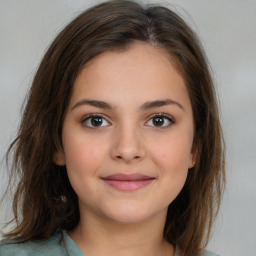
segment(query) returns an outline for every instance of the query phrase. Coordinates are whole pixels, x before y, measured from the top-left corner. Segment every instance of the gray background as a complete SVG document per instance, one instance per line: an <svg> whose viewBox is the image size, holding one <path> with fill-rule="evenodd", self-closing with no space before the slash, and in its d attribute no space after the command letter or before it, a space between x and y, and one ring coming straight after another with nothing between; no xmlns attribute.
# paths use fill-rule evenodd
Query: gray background
<svg viewBox="0 0 256 256"><path fill-rule="evenodd" d="M216 226L215 231L208 248L224 256L256 256L256 251L256 167L256 83L256 0L170 0L168 1L153 1L157 3L162 3L180 13L191 25L199 35L204 45L214 72L214 77L217 85L221 107L221 114L227 145L227 168L228 184L220 214ZM101 1L63 0L0 0L0 159L4 154L8 145L15 134L20 117L21 104L41 58L47 47L55 36L68 22L85 8ZM1 165L0 194L4 189L6 182L5 167ZM0 222L8 217L9 213L5 214L5 209L0 209Z"/></svg>

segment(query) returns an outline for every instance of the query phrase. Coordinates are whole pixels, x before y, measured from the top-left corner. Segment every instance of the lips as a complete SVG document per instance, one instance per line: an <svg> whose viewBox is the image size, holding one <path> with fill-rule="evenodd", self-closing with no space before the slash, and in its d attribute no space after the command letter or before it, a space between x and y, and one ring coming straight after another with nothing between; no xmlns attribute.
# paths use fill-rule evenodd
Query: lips
<svg viewBox="0 0 256 256"><path fill-rule="evenodd" d="M149 184L156 178L145 175L144 175L137 173L133 174L116 174L107 176L102 178L103 181L110 186L116 189L123 191L134 191L140 189L149 185Z"/></svg>

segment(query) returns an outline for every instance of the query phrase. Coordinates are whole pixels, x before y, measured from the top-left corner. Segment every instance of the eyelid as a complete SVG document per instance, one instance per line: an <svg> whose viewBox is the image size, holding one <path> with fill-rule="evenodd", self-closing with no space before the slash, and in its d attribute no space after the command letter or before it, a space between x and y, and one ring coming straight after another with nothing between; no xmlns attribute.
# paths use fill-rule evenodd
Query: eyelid
<svg viewBox="0 0 256 256"><path fill-rule="evenodd" d="M105 115L98 113L93 113L89 114L83 117L81 121L81 123L84 127L94 129L98 129L109 125L99 126L89 126L84 124L87 120L93 117L100 117L106 121L109 123L107 124L111 124L111 123Z"/></svg>
<svg viewBox="0 0 256 256"><path fill-rule="evenodd" d="M145 124L147 124L152 118L157 117L162 117L168 119L168 120L170 123L168 125L164 126L155 126L147 125L157 129L162 129L167 128L174 124L175 122L174 116L173 118L171 115L164 113L156 113L150 116L149 117L146 122Z"/></svg>
<svg viewBox="0 0 256 256"><path fill-rule="evenodd" d="M175 119L170 115L165 113L159 112L161 113L156 113L151 115L148 117L146 122L145 123L146 126L150 126L154 128L160 129L167 128L175 123ZM81 124L87 128L98 129L106 126L111 125L111 121L110 123L108 116L107 118L104 114L98 113L92 113L83 117L81 121ZM108 124L109 125L97 126L91 126L83 124L89 119L93 117L100 117L104 119ZM166 119L170 122L168 125L162 126L147 125L148 122L155 117L162 117Z"/></svg>

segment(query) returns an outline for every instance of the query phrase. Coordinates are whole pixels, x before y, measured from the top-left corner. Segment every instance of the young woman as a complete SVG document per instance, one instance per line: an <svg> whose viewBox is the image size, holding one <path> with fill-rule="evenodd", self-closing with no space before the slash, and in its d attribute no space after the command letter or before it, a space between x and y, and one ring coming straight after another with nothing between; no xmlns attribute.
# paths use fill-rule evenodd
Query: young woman
<svg viewBox="0 0 256 256"><path fill-rule="evenodd" d="M207 244L213 221L217 213L225 179L223 142L214 88L203 51L195 34L178 15L166 8L158 6L142 6L132 1L108 1L85 11L69 24L56 38L45 55L35 76L24 112L18 135L8 151L14 152L12 176L19 175L20 179L15 195L13 205L16 227L5 235L6 240L0 244L0 255L60 255L81 256L112 255L183 256L216 255L204 250Z"/></svg>

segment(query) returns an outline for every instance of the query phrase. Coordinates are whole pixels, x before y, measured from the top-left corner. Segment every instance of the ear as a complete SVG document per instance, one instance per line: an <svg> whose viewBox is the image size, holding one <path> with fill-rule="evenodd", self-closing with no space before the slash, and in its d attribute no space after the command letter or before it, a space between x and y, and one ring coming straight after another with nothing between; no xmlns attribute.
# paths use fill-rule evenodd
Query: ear
<svg viewBox="0 0 256 256"><path fill-rule="evenodd" d="M53 156L53 160L56 165L60 166L64 166L66 165L65 156L63 150L59 150L55 152Z"/></svg>
<svg viewBox="0 0 256 256"><path fill-rule="evenodd" d="M194 146L193 146L190 154L189 165L188 167L189 169L194 167L196 163L197 157L197 148Z"/></svg>

